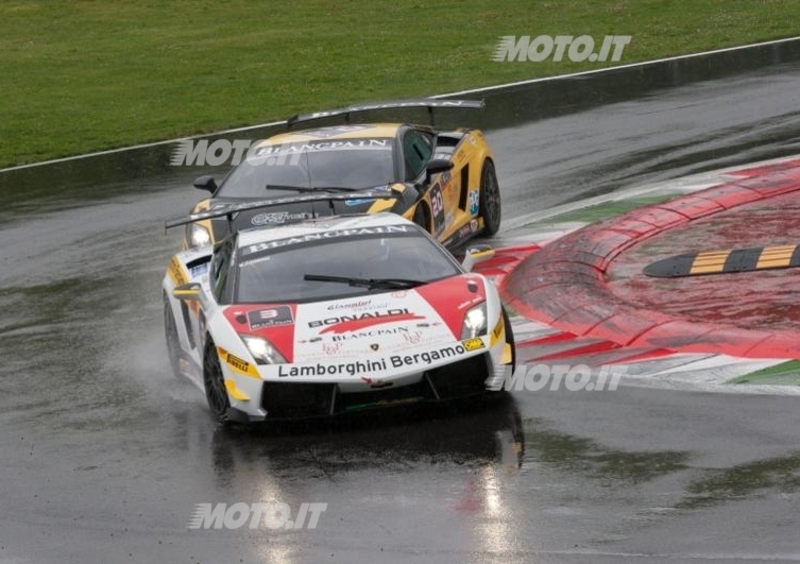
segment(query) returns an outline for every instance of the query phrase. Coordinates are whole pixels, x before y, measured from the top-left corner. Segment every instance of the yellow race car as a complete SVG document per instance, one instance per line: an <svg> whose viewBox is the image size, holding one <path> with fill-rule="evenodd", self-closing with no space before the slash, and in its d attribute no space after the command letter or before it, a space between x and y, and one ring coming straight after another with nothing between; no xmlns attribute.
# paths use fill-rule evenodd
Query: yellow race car
<svg viewBox="0 0 800 564"><path fill-rule="evenodd" d="M214 243L234 231L256 226L306 220L322 216L391 211L415 222L451 250L477 234L492 235L499 230L501 218L501 201L493 156L481 130L437 131L433 126L398 123L350 123L350 115L359 112L398 108L427 108L432 117L434 108L482 108L483 101L420 99L351 106L335 110L293 117L286 121L290 130L252 145L243 161L230 171L218 186L211 176L201 176L193 185L213 194L195 206L193 213L230 207L250 201L309 193L338 195L336 199L289 204L279 209L238 211L222 218L191 223L186 227L185 248L192 248ZM345 123L312 129L292 130L299 123L343 116ZM374 199L374 192L386 191L387 199ZM372 193L372 198L360 198L359 193ZM341 195L352 192L352 198L342 200Z"/></svg>

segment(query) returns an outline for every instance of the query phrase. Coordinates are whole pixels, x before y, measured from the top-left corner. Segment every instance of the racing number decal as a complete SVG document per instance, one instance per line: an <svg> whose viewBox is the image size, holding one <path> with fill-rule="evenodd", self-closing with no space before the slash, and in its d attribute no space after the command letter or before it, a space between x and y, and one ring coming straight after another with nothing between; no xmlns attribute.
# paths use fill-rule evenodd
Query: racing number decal
<svg viewBox="0 0 800 564"><path fill-rule="evenodd" d="M444 204L441 189L438 183L433 186L431 190L430 199L434 225L434 231L437 235L444 227L445 218L444 209Z"/></svg>

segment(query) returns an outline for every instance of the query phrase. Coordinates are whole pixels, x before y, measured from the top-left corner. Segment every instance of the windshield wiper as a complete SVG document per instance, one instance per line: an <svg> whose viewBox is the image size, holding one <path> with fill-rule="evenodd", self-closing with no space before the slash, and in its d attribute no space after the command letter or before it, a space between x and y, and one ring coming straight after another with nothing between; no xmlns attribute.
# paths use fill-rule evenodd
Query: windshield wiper
<svg viewBox="0 0 800 564"><path fill-rule="evenodd" d="M411 288L426 284L426 281L396 278L374 278L370 279L311 274L304 274L304 280L309 281L344 283L356 287L365 287L369 289L377 289L381 288L388 289L400 289Z"/></svg>

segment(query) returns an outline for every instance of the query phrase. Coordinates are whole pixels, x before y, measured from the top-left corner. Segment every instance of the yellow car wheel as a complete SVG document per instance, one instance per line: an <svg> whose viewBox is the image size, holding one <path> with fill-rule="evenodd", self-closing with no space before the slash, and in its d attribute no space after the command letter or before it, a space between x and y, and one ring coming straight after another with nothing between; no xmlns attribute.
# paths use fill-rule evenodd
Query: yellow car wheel
<svg viewBox="0 0 800 564"><path fill-rule="evenodd" d="M417 206L414 212L413 218L413 222L421 227L426 231L430 233L431 231L428 224L427 217L425 210L424 204L420 202Z"/></svg>
<svg viewBox="0 0 800 564"><path fill-rule="evenodd" d="M484 161L481 176L481 182L479 200L479 214L484 220L485 227L484 232L485 235L494 235L499 231L501 220L501 207L499 187L494 165L492 161L488 159Z"/></svg>

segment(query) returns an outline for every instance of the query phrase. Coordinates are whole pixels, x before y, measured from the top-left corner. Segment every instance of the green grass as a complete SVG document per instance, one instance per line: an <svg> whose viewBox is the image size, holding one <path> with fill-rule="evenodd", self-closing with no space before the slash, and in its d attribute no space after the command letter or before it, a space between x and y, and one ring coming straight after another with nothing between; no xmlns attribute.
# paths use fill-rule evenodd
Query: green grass
<svg viewBox="0 0 800 564"><path fill-rule="evenodd" d="M0 99L0 167L15 164L285 118L292 113L358 101L425 95L598 67L603 63L540 62L491 62L498 35L591 35L597 40L610 33L634 36L619 64L795 35L800 21L800 2L789 0L581 0L522 2L518 0L370 1L324 0L254 2L250 1L85 1L63 2L6 0L0 6L0 67L3 89Z"/></svg>
<svg viewBox="0 0 800 564"><path fill-rule="evenodd" d="M663 193L653 196L638 197L622 200L609 201L594 205L581 208L571 211L549 218L540 222L550 224L571 222L592 223L618 216L629 211L646 206L655 204L669 200L678 194Z"/></svg>
<svg viewBox="0 0 800 564"><path fill-rule="evenodd" d="M773 385L800 385L800 361L795 360L791 360L732 379L727 383L732 384L750 384Z"/></svg>

